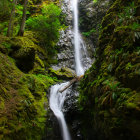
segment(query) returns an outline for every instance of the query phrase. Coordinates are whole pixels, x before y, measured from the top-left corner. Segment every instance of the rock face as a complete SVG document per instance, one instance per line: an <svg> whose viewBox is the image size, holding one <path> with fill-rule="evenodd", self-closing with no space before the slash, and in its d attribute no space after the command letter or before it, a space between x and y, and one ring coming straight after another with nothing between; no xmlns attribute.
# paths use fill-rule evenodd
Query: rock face
<svg viewBox="0 0 140 140"><path fill-rule="evenodd" d="M61 35L59 41L57 45L59 46L59 50L57 51L59 51L57 55L58 64L56 65L59 67L66 67L70 68L74 70L74 54L73 39L73 34L72 27L70 26L64 31L63 29L60 33Z"/></svg>
<svg viewBox="0 0 140 140"><path fill-rule="evenodd" d="M79 111L78 112L77 99L79 95L78 91L77 93L77 88L78 86L76 82L75 84L73 84L71 89L68 90L70 91L68 91L64 105L64 108L63 112L64 110L66 120L69 127L69 129L71 133L72 140L82 140L82 138L83 138L80 130L81 122L80 118L79 116L81 115Z"/></svg>
<svg viewBox="0 0 140 140"><path fill-rule="evenodd" d="M63 1L63 5L62 3L61 5L62 12L65 16L66 14L65 19L65 25L68 27L65 29L60 31L60 37L58 42L57 45L59 49L58 50L57 58L58 62L57 65L53 65L53 68L56 69L56 70L61 68L62 67L66 67L70 68L74 70L74 51L73 42L73 38L74 34L73 36L72 22L73 18L72 20L72 15L71 2L69 1L70 2L66 1Z"/></svg>
<svg viewBox="0 0 140 140"><path fill-rule="evenodd" d="M91 126L92 130L96 132L97 136L97 139L118 140L139 140L140 138L139 131L140 133L140 119L139 121L140 113L140 88L139 84L140 80L140 46L140 37L138 36L140 33L140 28L139 23L140 19L139 16L140 4L137 0L131 1L133 0L116 0L109 10L107 12L102 22L102 27L100 33L99 40L96 53L97 53L97 58L95 62L85 75L85 76L81 83L81 93L79 99L79 109L81 109L83 113L83 131L85 134L85 139L89 137L87 134L89 129L85 126ZM84 117L84 114L88 115Z"/></svg>
<svg viewBox="0 0 140 140"><path fill-rule="evenodd" d="M105 15L105 14L113 2L113 0L97 0L97 2L95 2L92 0L81 0L79 4L79 8L80 26L80 30L82 33L84 37L84 39L87 45L88 51L90 55L90 57L94 57L95 56L94 54L96 46L97 46L99 34L100 29L102 20Z"/></svg>
<svg viewBox="0 0 140 140"><path fill-rule="evenodd" d="M65 23L68 27L64 30L60 31L60 38L58 44L57 42L58 49L59 47L57 56L58 64L53 66L54 69L58 69L62 67L67 67L72 69L75 70L74 52L74 41L73 24L73 11L71 4L72 6L72 1L68 0L66 1L64 1L62 7L62 12L66 15L65 22ZM87 58L90 56L86 55L89 53L85 50L87 50L87 47L85 43L83 42L82 37L83 36L80 36L81 52L83 56L82 61L82 63L86 70L90 66L91 62L91 60ZM90 52L92 48L89 47L88 49Z"/></svg>

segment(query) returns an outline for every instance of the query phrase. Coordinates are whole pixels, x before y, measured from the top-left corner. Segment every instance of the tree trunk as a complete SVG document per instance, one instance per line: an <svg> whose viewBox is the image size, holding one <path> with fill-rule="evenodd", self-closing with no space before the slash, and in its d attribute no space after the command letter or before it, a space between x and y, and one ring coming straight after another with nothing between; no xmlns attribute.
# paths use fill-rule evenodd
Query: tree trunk
<svg viewBox="0 0 140 140"><path fill-rule="evenodd" d="M12 36L12 32L11 31L13 27L15 14L15 9L17 2L17 0L13 0L12 5L13 3L13 8L12 8L9 22L7 34L8 37Z"/></svg>
<svg viewBox="0 0 140 140"><path fill-rule="evenodd" d="M81 75L81 76L73 78L68 84L69 85L67 85L62 89L58 91L61 92L61 93L71 86L72 84L78 81L82 78L83 78L84 75Z"/></svg>
<svg viewBox="0 0 140 140"><path fill-rule="evenodd" d="M25 27L26 15L27 10L27 6L28 0L24 0L24 5L22 18L19 32L18 33L19 36L23 36Z"/></svg>

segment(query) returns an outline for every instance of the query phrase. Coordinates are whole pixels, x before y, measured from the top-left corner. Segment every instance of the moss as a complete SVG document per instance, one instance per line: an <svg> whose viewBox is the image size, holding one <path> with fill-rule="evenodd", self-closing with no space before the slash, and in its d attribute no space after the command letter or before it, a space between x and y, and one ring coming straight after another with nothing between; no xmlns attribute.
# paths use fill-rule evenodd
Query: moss
<svg viewBox="0 0 140 140"><path fill-rule="evenodd" d="M58 64L58 60L54 58L51 57L53 57L50 53L50 55L47 62L49 63L47 64ZM56 53L55 52L55 54L56 54Z"/></svg>
<svg viewBox="0 0 140 140"><path fill-rule="evenodd" d="M140 26L138 24L138 17L135 13L135 10L138 5L137 1L130 1L116 0L112 6L108 11L102 22L102 28L100 33L99 40L96 52L98 57L92 66L85 74L83 79L80 84L79 108L80 108L82 113L89 115L89 122L93 122L93 131L96 130L97 134L107 138L108 139L113 139L117 140L122 139L140 139L138 131L134 132L133 129L138 129L140 128L134 125L133 120L139 124L139 120L140 110L139 106L140 100L140 90L139 85L140 81L139 70L139 50L140 52L139 43L139 39L135 36L136 32L140 30ZM128 124L130 124L134 127L129 127ZM127 9L132 9L132 14L131 12ZM92 115L91 112L95 112ZM84 119L86 120L86 116Z"/></svg>
<svg viewBox="0 0 140 140"><path fill-rule="evenodd" d="M37 45L38 41L36 40L32 34L34 33L30 32L25 32L25 36L23 37L17 37L11 38L10 42L11 44L12 49L16 50L21 48L25 48L26 50L26 46L28 48L33 48L37 51L41 53L45 56L46 54L44 49Z"/></svg>
<svg viewBox="0 0 140 140"><path fill-rule="evenodd" d="M43 62L38 56L39 55L35 55L35 60L43 69L45 66Z"/></svg>
<svg viewBox="0 0 140 140"><path fill-rule="evenodd" d="M35 63L34 67L29 73L37 74L41 74L46 75L48 74L48 70L47 72L45 68L41 68L40 66L37 65L37 67Z"/></svg>
<svg viewBox="0 0 140 140"><path fill-rule="evenodd" d="M5 106L5 104L3 98L0 98L0 109L3 110L4 110Z"/></svg>
<svg viewBox="0 0 140 140"><path fill-rule="evenodd" d="M55 70L51 68L49 68L49 73L54 76L59 78L60 79L67 79L65 80L70 79L71 79L75 77L76 75L74 71L68 68L64 67L60 68L62 69L56 70Z"/></svg>
<svg viewBox="0 0 140 140"><path fill-rule="evenodd" d="M18 68L24 72L27 72L31 70L34 66L35 56L35 52L34 48L31 48L25 47L23 48L22 48L18 50L13 52L11 55L16 61L16 66L17 64Z"/></svg>
<svg viewBox="0 0 140 140"><path fill-rule="evenodd" d="M0 138L3 139L9 139L13 138L16 139L31 139L36 140L41 139L42 135L43 136L47 112L48 105L48 101L46 95L46 93L49 87L57 81L57 79L49 76L45 71L46 75L40 74L36 75L31 73L30 74L26 74L19 70L16 65L17 65L17 59L16 61L12 58L4 54L0 53L0 78L1 76L0 83L0 115ZM44 67L43 63L38 57L37 62L39 63L40 67ZM17 54L17 58L21 57L21 56ZM33 48L31 47L27 47L27 46L24 48ZM20 49L23 49L22 45Z"/></svg>
<svg viewBox="0 0 140 140"><path fill-rule="evenodd" d="M33 64L33 69L31 69L29 73L39 74L43 74L46 75L47 73L46 68L45 70L46 66L45 62L41 59L40 60L39 53L38 55L36 52L35 57Z"/></svg>
<svg viewBox="0 0 140 140"><path fill-rule="evenodd" d="M0 35L0 52L4 53L5 54L9 54L9 53L11 50L11 46L10 39L7 37Z"/></svg>
<svg viewBox="0 0 140 140"><path fill-rule="evenodd" d="M3 39L2 44L5 44L5 47L4 45L0 45L1 51L2 52L9 55L10 57L14 58L17 66L20 70L26 73L28 73L30 71L35 72L33 71L37 71L37 69L39 69L44 68L50 66L48 65L49 61L49 57L48 57L46 52L45 49L44 49L37 45L38 43L38 42L35 38L33 32L25 32L25 36L23 37L16 37ZM10 47L8 48L7 49L7 44Z"/></svg>
<svg viewBox="0 0 140 140"><path fill-rule="evenodd" d="M135 109L137 107L136 104L133 103L129 103L126 105L128 109Z"/></svg>

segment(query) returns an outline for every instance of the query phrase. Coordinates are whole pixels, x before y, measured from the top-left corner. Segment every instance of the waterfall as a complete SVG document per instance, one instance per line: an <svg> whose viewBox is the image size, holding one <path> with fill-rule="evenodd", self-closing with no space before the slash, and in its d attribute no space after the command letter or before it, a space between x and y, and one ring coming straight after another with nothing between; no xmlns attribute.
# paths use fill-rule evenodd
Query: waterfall
<svg viewBox="0 0 140 140"><path fill-rule="evenodd" d="M52 86L50 92L50 107L54 113L58 120L59 124L60 125L63 138L63 140L70 140L70 135L65 121L64 116L62 111L64 102L65 100L66 94L68 89L66 90L62 93L59 92L60 89L68 84L68 82L64 83L63 83L59 85L59 84Z"/></svg>
<svg viewBox="0 0 140 140"><path fill-rule="evenodd" d="M81 50L80 42L80 38L78 24L78 0L73 0L73 6L74 20L74 42L75 54L75 58L76 72L77 76L83 75L84 73L84 69L82 65L80 59L81 61L81 54L80 56L81 53L80 48Z"/></svg>
<svg viewBox="0 0 140 140"><path fill-rule="evenodd" d="M64 102L66 98L66 94L69 89L67 89L62 93L61 93L58 91L69 83L67 81L66 83L58 84L51 87L50 94L50 107L52 111L53 111L55 116L56 116L60 126L63 138L63 140L69 140L71 139L66 123L63 112L63 108ZM83 55L83 51L86 58L87 56L86 48L84 44L81 36L80 35L78 25L78 0L73 0L70 2L74 3L70 6L72 6L74 17L74 43L75 61L75 65L76 75L79 76L84 74L84 69L83 65L82 67L82 62L80 61L84 61L82 59ZM68 3L68 0L65 0L65 3ZM85 69L88 68L85 64L84 66L87 67Z"/></svg>

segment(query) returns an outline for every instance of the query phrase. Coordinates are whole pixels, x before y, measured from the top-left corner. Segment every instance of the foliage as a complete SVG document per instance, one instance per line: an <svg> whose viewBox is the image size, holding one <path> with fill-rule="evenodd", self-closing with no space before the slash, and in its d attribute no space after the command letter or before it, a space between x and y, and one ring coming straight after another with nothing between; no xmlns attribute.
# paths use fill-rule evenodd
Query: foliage
<svg viewBox="0 0 140 140"><path fill-rule="evenodd" d="M94 29L92 29L88 32L82 32L83 35L87 37L89 37L92 33L96 32L96 29L92 28Z"/></svg>
<svg viewBox="0 0 140 140"><path fill-rule="evenodd" d="M131 3L130 3L128 7L124 7L123 11L120 11L122 12L118 14L119 20L118 18L118 23L119 25L123 25L129 28L134 31L135 31L134 34L133 40L135 43L136 39L139 39L140 38L140 34L139 30L140 26L138 19L135 18L136 10L135 3L133 2Z"/></svg>
<svg viewBox="0 0 140 140"><path fill-rule="evenodd" d="M139 78L140 73L139 68L140 70L139 59L140 49L139 45L140 33L139 17L138 13L139 3L138 1L132 1L116 0L107 13L102 22L102 28L100 34L99 41L97 45L97 50L96 52L98 57L94 63L96 67L95 69L89 69L88 73L85 73L84 77L80 85L80 92L79 101L80 107L78 108L82 110L83 117L85 113L86 115L83 119L87 120L87 114L91 116L91 121L86 121L87 125L89 126L91 122L94 127L97 131L103 132L103 137L106 136L110 139L126 139L129 137L137 139L139 139L139 131L132 131L137 129L136 124L139 124L139 119L136 115L140 113L139 101L140 97L140 87L139 89L140 76ZM109 130L114 130L124 135L123 138L119 136L116 138L116 135ZM124 129L132 133L130 135L126 132L127 134L123 133ZM134 127L128 127L128 123ZM88 129L88 127L84 128L82 129ZM95 113L91 115L91 112Z"/></svg>
<svg viewBox="0 0 140 140"><path fill-rule="evenodd" d="M8 49L12 48L11 47L11 44L7 43L8 42L3 42L2 45L3 45Z"/></svg>
<svg viewBox="0 0 140 140"><path fill-rule="evenodd" d="M93 0L94 3L97 3L98 0Z"/></svg>
<svg viewBox="0 0 140 140"><path fill-rule="evenodd" d="M10 16L11 7L11 3L7 0L1 0L0 3L0 33L4 35L6 35L7 32L8 22L7 22Z"/></svg>
<svg viewBox="0 0 140 140"><path fill-rule="evenodd" d="M140 26L140 24L136 22L135 21L132 25L132 29L135 30L139 28Z"/></svg>
<svg viewBox="0 0 140 140"><path fill-rule="evenodd" d="M54 53L55 49L55 44L58 40L59 34L59 30L61 27L59 19L59 17L61 13L61 9L57 6L53 4L48 4L50 5L44 5L42 9L42 14L32 17L29 18L26 23L27 25L27 29L32 30L37 32L38 36L38 37L41 41L43 44L43 45L49 53Z"/></svg>
<svg viewBox="0 0 140 140"><path fill-rule="evenodd" d="M132 68L132 64L130 62L126 65L125 69L128 70Z"/></svg>
<svg viewBox="0 0 140 140"><path fill-rule="evenodd" d="M118 16L119 18L118 23L120 23L120 24L124 22L128 23L130 21L128 20L134 19L134 16L136 12L136 10L134 2L132 2L128 7L124 7L123 13L122 11Z"/></svg>
<svg viewBox="0 0 140 140"><path fill-rule="evenodd" d="M112 79L104 81L103 84L104 84L108 85L111 90L114 91L115 91L120 83L117 81L115 81L112 77Z"/></svg>
<svg viewBox="0 0 140 140"><path fill-rule="evenodd" d="M140 37L140 32L135 32L135 38L139 39Z"/></svg>
<svg viewBox="0 0 140 140"><path fill-rule="evenodd" d="M5 20L9 17L11 9L11 3L7 0L1 0L0 3L0 21L4 21Z"/></svg>
<svg viewBox="0 0 140 140"><path fill-rule="evenodd" d="M8 26L7 28L8 24L8 22L6 21L1 23L0 24L0 33L4 35L8 34L7 33Z"/></svg>

